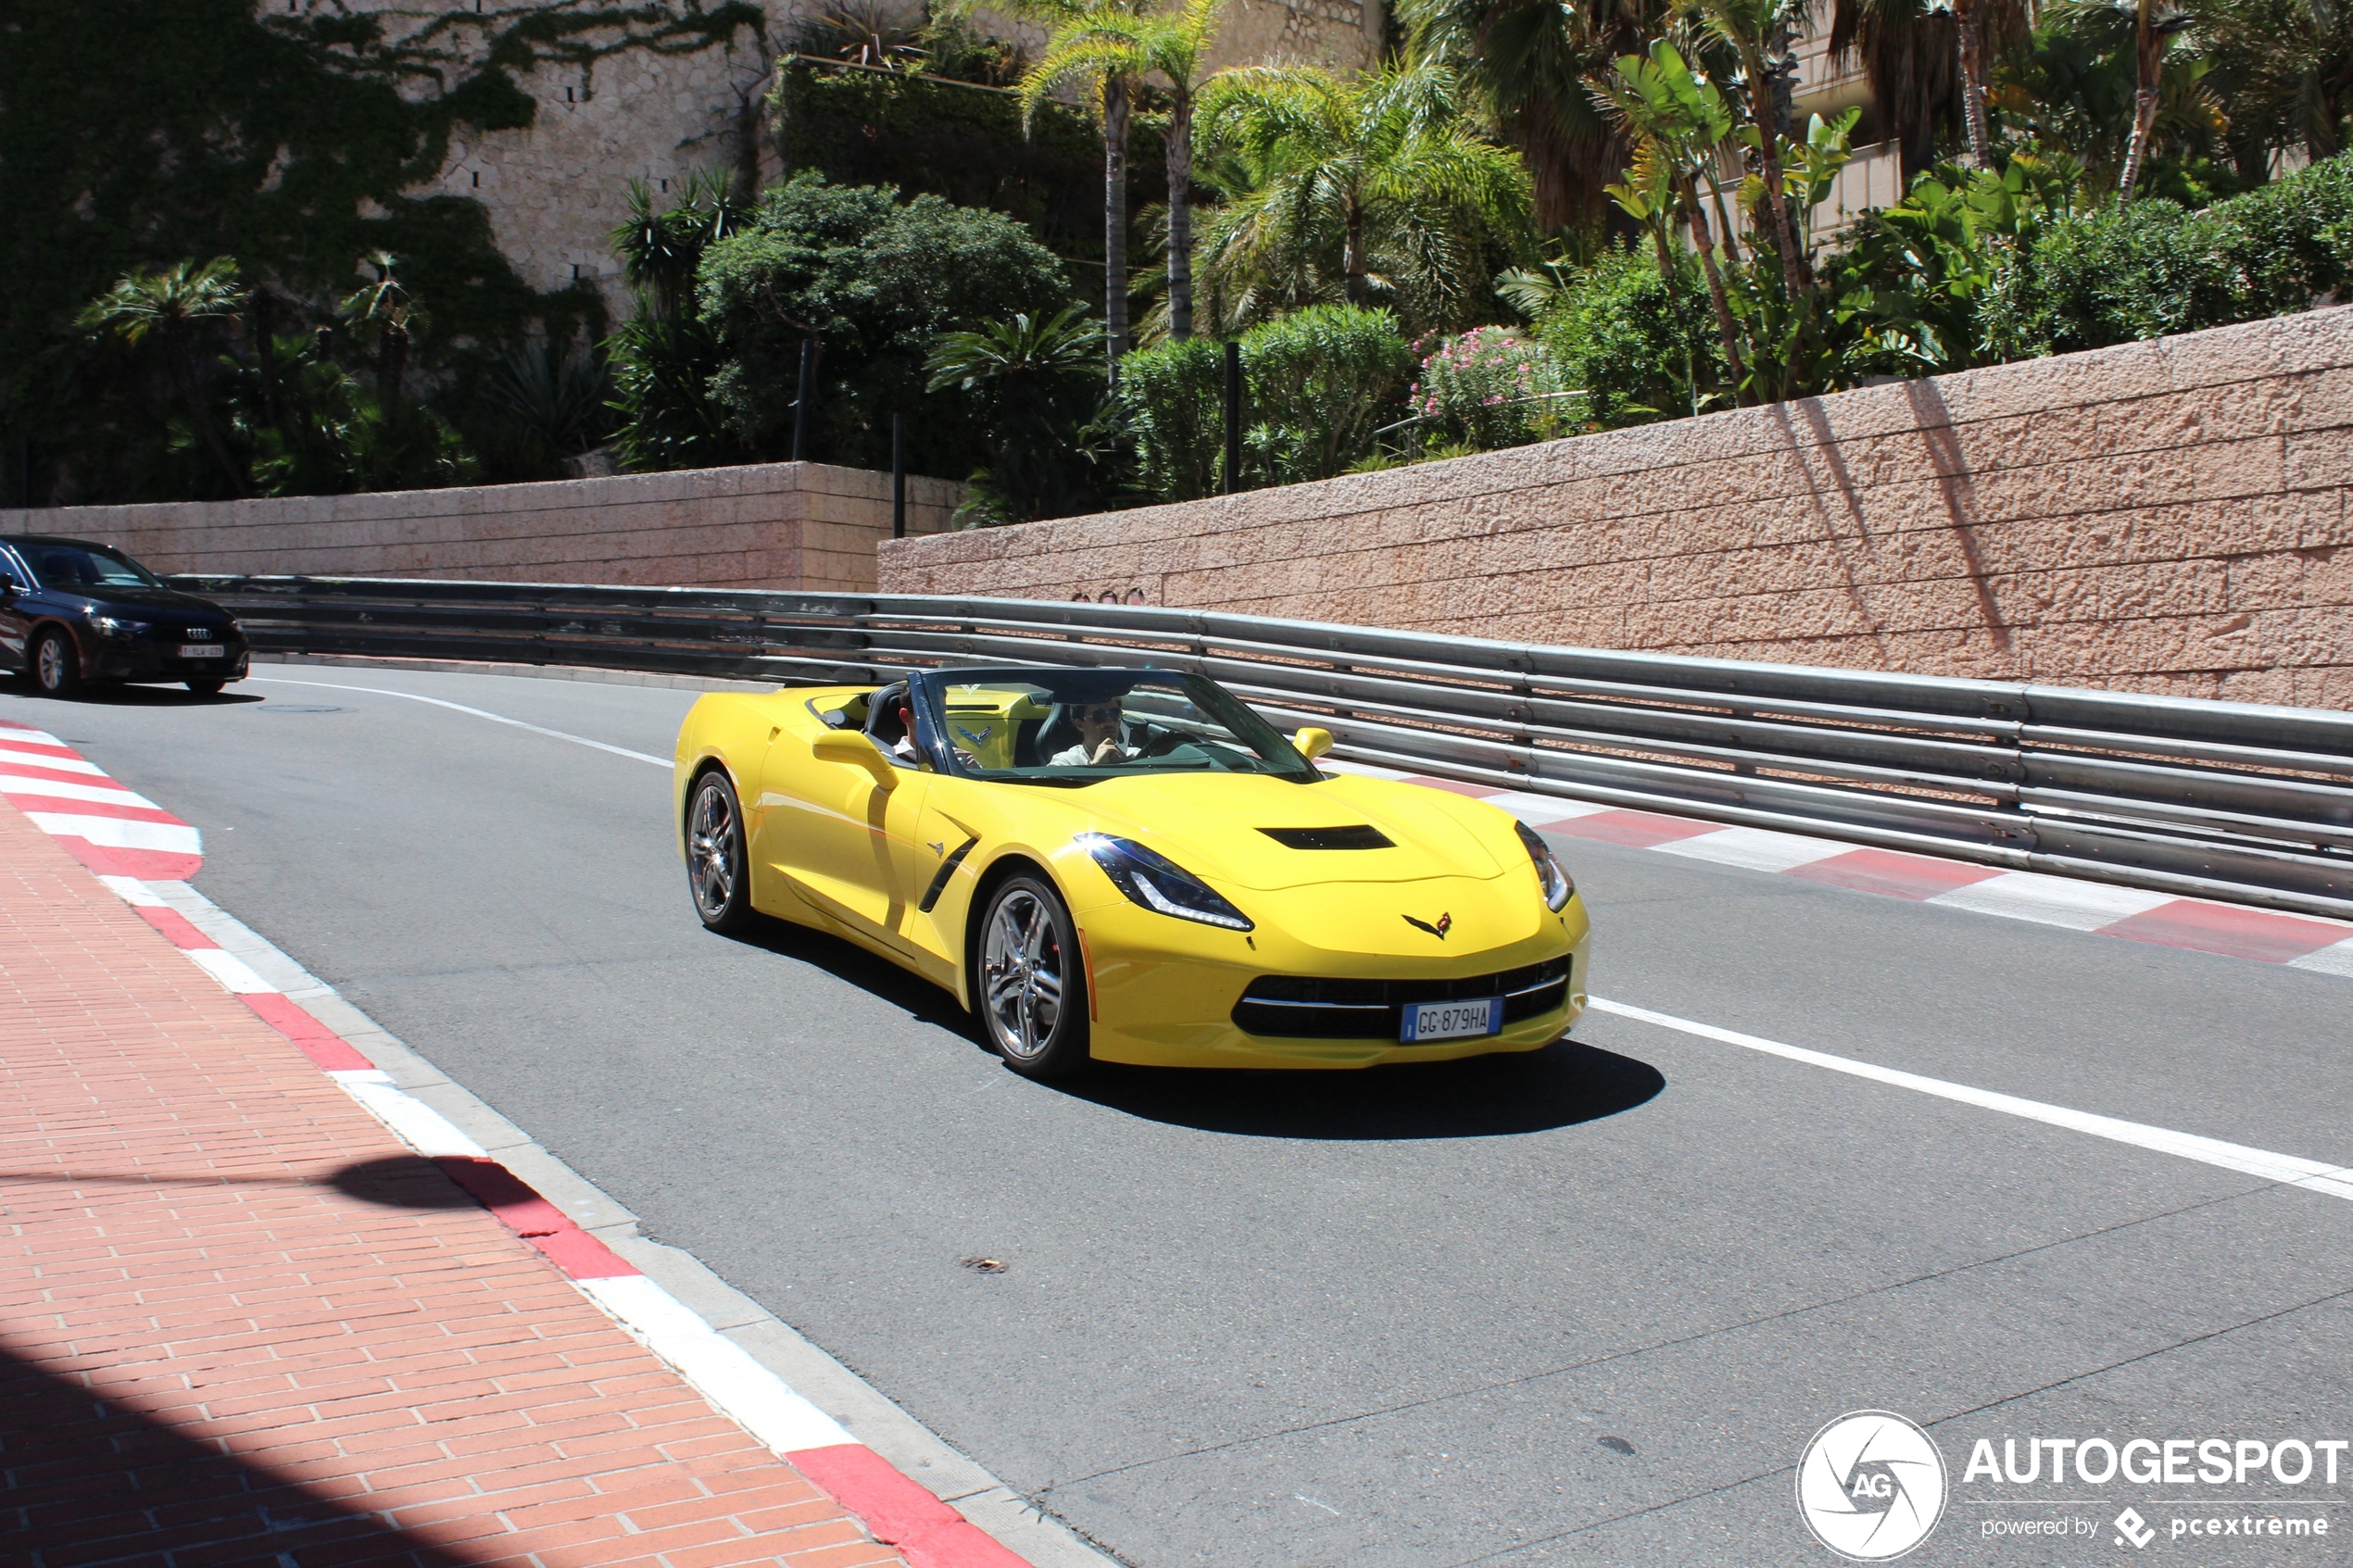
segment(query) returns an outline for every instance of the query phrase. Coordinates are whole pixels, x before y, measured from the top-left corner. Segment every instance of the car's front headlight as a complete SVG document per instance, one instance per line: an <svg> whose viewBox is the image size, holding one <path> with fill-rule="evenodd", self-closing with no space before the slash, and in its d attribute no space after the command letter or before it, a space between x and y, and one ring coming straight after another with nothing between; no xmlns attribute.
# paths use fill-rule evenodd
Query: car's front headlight
<svg viewBox="0 0 2353 1568"><path fill-rule="evenodd" d="M1201 879L1151 850L1130 840L1092 833L1080 834L1076 841L1124 894L1135 903L1161 913L1239 932L1253 931L1255 923Z"/></svg>
<svg viewBox="0 0 2353 1568"><path fill-rule="evenodd" d="M102 636L114 639L128 640L152 630L152 623L104 615L93 615L90 625Z"/></svg>
<svg viewBox="0 0 2353 1568"><path fill-rule="evenodd" d="M1533 860L1548 909L1559 911L1575 893L1575 884L1569 873L1554 855L1541 835L1526 823L1516 819L1515 824L1518 836Z"/></svg>

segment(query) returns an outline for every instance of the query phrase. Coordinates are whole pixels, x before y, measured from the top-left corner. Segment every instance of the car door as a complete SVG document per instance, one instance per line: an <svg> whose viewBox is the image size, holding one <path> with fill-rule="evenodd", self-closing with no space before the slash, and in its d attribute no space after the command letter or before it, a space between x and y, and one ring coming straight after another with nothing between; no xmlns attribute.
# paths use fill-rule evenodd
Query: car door
<svg viewBox="0 0 2353 1568"><path fill-rule="evenodd" d="M18 670L27 669L28 643L32 618L29 603L32 583L22 564L6 548L0 548L0 664Z"/></svg>
<svg viewBox="0 0 2353 1568"><path fill-rule="evenodd" d="M922 889L908 887L914 872L913 841L933 775L912 763L895 763L893 787L885 789L864 766L817 759L805 737L780 736L771 746L752 849L768 871L786 879L806 900L856 933L912 957L907 921Z"/></svg>

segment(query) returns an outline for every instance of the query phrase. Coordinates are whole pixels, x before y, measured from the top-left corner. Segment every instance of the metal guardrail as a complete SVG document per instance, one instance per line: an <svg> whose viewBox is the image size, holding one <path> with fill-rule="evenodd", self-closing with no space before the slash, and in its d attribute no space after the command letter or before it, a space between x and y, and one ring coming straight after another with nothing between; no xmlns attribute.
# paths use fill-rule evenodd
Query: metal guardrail
<svg viewBox="0 0 2353 1568"><path fill-rule="evenodd" d="M564 665L808 684L877 680L894 671L963 663L1148 663L1210 673L1279 721L1329 728L1342 758L1465 781L2284 909L2353 919L2353 713L1510 643L1189 610L1028 600L319 578L187 576L173 581L233 610L258 651Z"/></svg>

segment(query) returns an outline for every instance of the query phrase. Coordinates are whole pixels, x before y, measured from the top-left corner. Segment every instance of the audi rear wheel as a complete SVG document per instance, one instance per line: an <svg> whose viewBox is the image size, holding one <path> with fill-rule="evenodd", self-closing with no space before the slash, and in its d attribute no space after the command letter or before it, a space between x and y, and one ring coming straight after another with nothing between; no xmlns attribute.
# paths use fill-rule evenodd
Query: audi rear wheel
<svg viewBox="0 0 2353 1568"><path fill-rule="evenodd" d="M990 1044L1013 1070L1038 1080L1064 1076L1084 1068L1089 1060L1086 978L1074 922L1057 891L1042 879L1026 874L1011 877L993 893L982 920L974 995Z"/></svg>
<svg viewBox="0 0 2353 1568"><path fill-rule="evenodd" d="M749 895L748 861L739 802L724 772L714 769L697 780L688 806L686 844L690 891L699 919L708 929L724 934L739 934L753 918Z"/></svg>

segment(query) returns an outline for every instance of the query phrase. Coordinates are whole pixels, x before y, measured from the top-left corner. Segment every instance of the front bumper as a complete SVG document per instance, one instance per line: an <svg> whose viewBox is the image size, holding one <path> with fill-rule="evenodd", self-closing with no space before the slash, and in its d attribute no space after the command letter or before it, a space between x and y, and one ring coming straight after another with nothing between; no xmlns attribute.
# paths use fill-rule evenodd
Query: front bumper
<svg viewBox="0 0 2353 1568"><path fill-rule="evenodd" d="M1089 909L1078 919L1090 973L1091 1055L1097 1060L1140 1065L1228 1068L1340 1069L1537 1050L1561 1037L1586 1008L1590 925L1580 899L1573 897L1559 914L1544 913L1532 932L1503 946L1436 956L1331 950L1264 926L1249 935L1178 921L1125 903ZM1572 962L1564 1003L1545 1012L1510 1022L1496 1035L1408 1046L1394 1038L1337 1039L1248 1034L1234 1022L1235 1008L1252 981L1267 975L1293 974L1430 983L1434 994L1445 982L1538 965L1567 954Z"/></svg>
<svg viewBox="0 0 2353 1568"><path fill-rule="evenodd" d="M140 682L175 682L213 679L234 682L248 677L250 651L243 642L224 644L220 657L187 659L177 658L176 645L100 638L83 632L76 638L81 644L87 678Z"/></svg>

